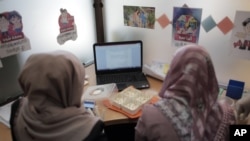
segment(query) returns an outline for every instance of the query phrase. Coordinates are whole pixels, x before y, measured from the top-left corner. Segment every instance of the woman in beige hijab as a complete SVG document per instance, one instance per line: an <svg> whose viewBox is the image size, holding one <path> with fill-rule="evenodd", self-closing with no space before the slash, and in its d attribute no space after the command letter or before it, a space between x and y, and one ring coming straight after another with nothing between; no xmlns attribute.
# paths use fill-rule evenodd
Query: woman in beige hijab
<svg viewBox="0 0 250 141"><path fill-rule="evenodd" d="M12 112L11 127L13 137L14 135L14 140L21 141L87 141L104 140L106 139L103 133L104 123L98 118L93 116L82 106L81 99L83 91L85 73L84 68L80 61L71 53L64 51L55 51L55 52L35 54L29 57L24 66L19 77L19 83L23 90L25 97L19 100L19 105L16 110L17 104L15 104L11 107L17 112Z"/></svg>

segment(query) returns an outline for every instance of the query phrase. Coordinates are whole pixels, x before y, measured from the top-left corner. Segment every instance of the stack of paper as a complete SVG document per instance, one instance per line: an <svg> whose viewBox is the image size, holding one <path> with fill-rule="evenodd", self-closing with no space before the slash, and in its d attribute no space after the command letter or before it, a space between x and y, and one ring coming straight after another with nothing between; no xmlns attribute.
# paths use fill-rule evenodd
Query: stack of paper
<svg viewBox="0 0 250 141"><path fill-rule="evenodd" d="M169 64L167 63L162 62L158 61L153 61L152 64L148 65L146 63L143 67L143 72L146 74L161 80L165 80L164 79L167 73L169 68Z"/></svg>
<svg viewBox="0 0 250 141"><path fill-rule="evenodd" d="M6 125L6 126L10 128L10 122L9 124L11 111L11 106L13 102L11 102L1 107L0 108L0 122L1 122Z"/></svg>

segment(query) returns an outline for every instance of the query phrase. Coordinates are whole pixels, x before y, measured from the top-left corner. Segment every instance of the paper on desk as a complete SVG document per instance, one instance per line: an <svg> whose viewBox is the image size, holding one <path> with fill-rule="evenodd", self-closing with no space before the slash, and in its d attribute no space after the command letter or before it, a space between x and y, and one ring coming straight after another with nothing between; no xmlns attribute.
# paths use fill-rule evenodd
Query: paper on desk
<svg viewBox="0 0 250 141"><path fill-rule="evenodd" d="M169 69L169 65L168 64L164 64L163 67L163 73L166 75Z"/></svg>
<svg viewBox="0 0 250 141"><path fill-rule="evenodd" d="M158 61L153 61L151 65L149 65L145 64L143 68L144 73L145 73L151 76L161 80L165 80L164 79L167 73L169 68L169 64L167 63L162 62Z"/></svg>
<svg viewBox="0 0 250 141"><path fill-rule="evenodd" d="M10 128L10 122L9 124L11 111L11 106L13 102L11 102L1 107L0 108L0 122L1 122L6 125L6 126Z"/></svg>

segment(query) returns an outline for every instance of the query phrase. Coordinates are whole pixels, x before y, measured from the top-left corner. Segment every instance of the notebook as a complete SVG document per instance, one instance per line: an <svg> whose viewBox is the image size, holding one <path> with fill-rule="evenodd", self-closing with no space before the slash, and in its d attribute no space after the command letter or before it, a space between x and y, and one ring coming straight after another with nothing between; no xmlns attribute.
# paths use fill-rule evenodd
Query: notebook
<svg viewBox="0 0 250 141"><path fill-rule="evenodd" d="M96 81L97 85L104 84L112 83L116 83L118 90L120 91L128 87L129 86L133 86L138 89L149 88L149 83L146 77L142 71L143 60L143 56L142 52L143 48L143 44L141 40L137 40L135 41L128 41L112 42L100 43L96 43L93 45L94 61L95 65Z"/></svg>

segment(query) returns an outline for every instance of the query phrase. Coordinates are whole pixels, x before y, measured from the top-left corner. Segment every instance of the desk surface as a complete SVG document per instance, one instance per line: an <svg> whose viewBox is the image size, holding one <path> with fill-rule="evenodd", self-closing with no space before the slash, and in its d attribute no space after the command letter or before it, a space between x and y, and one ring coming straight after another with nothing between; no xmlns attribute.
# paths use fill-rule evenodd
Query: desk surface
<svg viewBox="0 0 250 141"><path fill-rule="evenodd" d="M126 116L122 114L109 109L105 106L104 105L102 101L97 101L97 104L99 108L99 113L103 112L103 120L105 123L105 125L112 125L116 124L132 122L136 122L138 120L136 119L130 119ZM162 83L163 82L159 80L148 76L147 78L150 84L150 88L141 90L144 91L149 91L153 93L151 94L157 94L159 91L161 87ZM92 65L86 68L86 74L89 75L89 84L84 88L86 89L89 87L87 86L92 86L96 85L96 78L94 70L94 65Z"/></svg>
<svg viewBox="0 0 250 141"><path fill-rule="evenodd" d="M97 104L100 110L99 111L99 112L103 112L103 119L106 125L111 125L124 123L135 122L138 120L136 119L130 119L126 116L120 113L114 111L107 108L103 105L102 101L97 101ZM156 79L151 77L147 77L150 84L150 88L149 89L145 89L142 91L149 91L156 94L158 93L161 87L162 83L162 81ZM9 128L4 125L5 124L0 123L0 141L12 141L11 137L11 133ZM85 69L86 71L86 73L89 77L89 84L84 87L85 90L86 88L87 90L88 86L92 86L96 85L96 80L95 76L94 65L90 65Z"/></svg>

